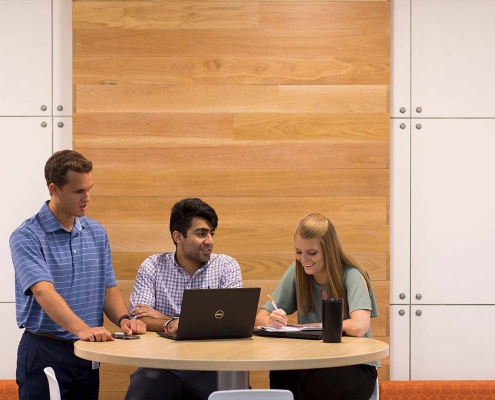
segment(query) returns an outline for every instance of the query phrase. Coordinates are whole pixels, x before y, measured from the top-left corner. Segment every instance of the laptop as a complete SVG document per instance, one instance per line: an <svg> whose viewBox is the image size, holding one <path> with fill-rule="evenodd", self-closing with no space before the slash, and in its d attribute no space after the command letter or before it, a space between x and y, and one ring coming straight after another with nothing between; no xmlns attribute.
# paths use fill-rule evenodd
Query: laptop
<svg viewBox="0 0 495 400"><path fill-rule="evenodd" d="M282 330L268 330L257 328L255 328L253 334L260 336L277 337L288 338L303 339L318 340L322 340L322 329L300 330L292 330L288 331Z"/></svg>
<svg viewBox="0 0 495 400"><path fill-rule="evenodd" d="M233 339L251 337L253 333L261 288L236 288L214 289L188 289L184 290L181 309L179 327L177 332L157 332L160 336L175 340Z"/></svg>

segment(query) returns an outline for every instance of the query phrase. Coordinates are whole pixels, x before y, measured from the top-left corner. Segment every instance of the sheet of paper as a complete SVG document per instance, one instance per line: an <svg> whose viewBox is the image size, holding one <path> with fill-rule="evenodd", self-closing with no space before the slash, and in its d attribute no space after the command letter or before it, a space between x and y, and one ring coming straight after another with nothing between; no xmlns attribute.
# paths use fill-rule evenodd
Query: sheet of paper
<svg viewBox="0 0 495 400"><path fill-rule="evenodd" d="M256 328L261 329L267 331L282 331L280 332L287 331L295 331L312 330L310 331L317 330L321 330L321 328L319 327L313 326L293 325L288 325L280 328L276 328L265 326L259 326Z"/></svg>

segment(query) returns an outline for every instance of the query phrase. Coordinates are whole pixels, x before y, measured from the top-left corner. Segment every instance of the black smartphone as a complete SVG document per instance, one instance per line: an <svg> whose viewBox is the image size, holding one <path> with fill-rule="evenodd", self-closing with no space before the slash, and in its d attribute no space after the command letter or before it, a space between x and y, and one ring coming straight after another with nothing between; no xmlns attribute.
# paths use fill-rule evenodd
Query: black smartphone
<svg viewBox="0 0 495 400"><path fill-rule="evenodd" d="M112 334L112 337L116 339L131 340L140 338L140 336L136 335L129 335L125 334L122 332L117 332Z"/></svg>

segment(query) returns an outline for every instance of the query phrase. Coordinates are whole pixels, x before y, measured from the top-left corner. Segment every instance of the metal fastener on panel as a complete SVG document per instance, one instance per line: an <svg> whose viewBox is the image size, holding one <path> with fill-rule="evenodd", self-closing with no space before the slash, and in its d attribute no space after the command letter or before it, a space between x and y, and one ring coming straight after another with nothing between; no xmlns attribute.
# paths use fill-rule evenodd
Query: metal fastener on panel
<svg viewBox="0 0 495 400"><path fill-rule="evenodd" d="M39 108L43 111L46 111L47 110L47 106L45 105L43 105Z"/></svg>
<svg viewBox="0 0 495 400"><path fill-rule="evenodd" d="M63 122L58 122L57 125L60 129L61 128L64 126Z"/></svg>
<svg viewBox="0 0 495 400"><path fill-rule="evenodd" d="M422 112L422 108L421 107L417 107L416 110L417 113L421 113Z"/></svg>
<svg viewBox="0 0 495 400"><path fill-rule="evenodd" d="M64 106L61 105L57 106L57 110L60 111L64 110L63 109L63 107Z"/></svg>
<svg viewBox="0 0 495 400"><path fill-rule="evenodd" d="M405 107L401 107L399 111L402 113L405 113L406 112L406 108Z"/></svg>
<svg viewBox="0 0 495 400"><path fill-rule="evenodd" d="M416 313L417 316L421 316L422 315L422 311L421 310L417 310Z"/></svg>
<svg viewBox="0 0 495 400"><path fill-rule="evenodd" d="M399 298L401 299L405 299L406 295L404 293L400 293Z"/></svg>
<svg viewBox="0 0 495 400"><path fill-rule="evenodd" d="M421 300L422 299L422 295L419 293L417 294L415 295L417 296L415 296L417 300Z"/></svg>
<svg viewBox="0 0 495 400"><path fill-rule="evenodd" d="M45 128L47 126L47 122L43 121L41 124L41 127Z"/></svg>
<svg viewBox="0 0 495 400"><path fill-rule="evenodd" d="M422 124L418 124L420 123L416 124L416 128L419 129L423 128L422 127Z"/></svg>
<svg viewBox="0 0 495 400"><path fill-rule="evenodd" d="M400 126L401 129L405 129L406 128L406 124L405 123L401 123Z"/></svg>
<svg viewBox="0 0 495 400"><path fill-rule="evenodd" d="M399 311L399 315L403 316L404 314L405 316L405 310L401 309Z"/></svg>

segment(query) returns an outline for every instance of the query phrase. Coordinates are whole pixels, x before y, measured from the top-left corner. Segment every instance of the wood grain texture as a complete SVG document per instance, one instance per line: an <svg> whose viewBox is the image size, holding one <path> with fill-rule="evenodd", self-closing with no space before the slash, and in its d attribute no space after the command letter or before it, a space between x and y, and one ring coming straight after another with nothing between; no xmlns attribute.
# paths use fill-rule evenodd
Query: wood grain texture
<svg viewBox="0 0 495 400"><path fill-rule="evenodd" d="M304 215L314 212L324 213L335 225L386 224L387 206L386 197L253 197L203 197L203 199L215 209L219 218L219 230L225 223L236 224L241 228L245 224L275 227L281 225L296 226L298 222ZM117 197L100 196L99 187L95 186L89 205L87 215L104 224L109 223L148 224L159 223L168 224L170 218L169 214L172 207L180 198L176 197L121 196Z"/></svg>
<svg viewBox="0 0 495 400"><path fill-rule="evenodd" d="M239 261L246 285L260 282L271 291L294 259L293 232L300 217L312 212L322 212L334 222L344 247L371 273L381 316L372 321L373 336L388 342L389 330L389 149L390 3L386 1L244 0L165 0L87 1L73 1L73 72L74 94L73 147L94 161L94 185L88 216L101 222L109 233L114 267L119 283L126 281L128 294L139 266L150 254L174 250L168 227L170 207L183 197L200 197L214 207L220 217L214 252L230 254ZM123 399L131 370L109 365L103 365L101 399ZM252 387L268 387L267 371L250 374ZM388 357L379 371L381 380L389 377Z"/></svg>
<svg viewBox="0 0 495 400"><path fill-rule="evenodd" d="M184 86L168 85L82 85L77 87L75 94L76 98L76 112L168 112L191 113L196 112L207 113L254 112L269 111L274 112L278 110L277 100L278 94L277 88L272 85L199 85Z"/></svg>
<svg viewBox="0 0 495 400"><path fill-rule="evenodd" d="M313 197L333 197L337 196L352 197L387 197L389 190L389 173L387 169L365 169L361 170L349 169L327 170L319 169L311 170L245 169L231 170L227 168L223 169L212 169L206 173L201 169L172 170L159 168L148 169L142 168L127 169L123 168L102 169L95 167L94 181L98 188L99 195L110 196L127 196L132 195L127 188L132 187L134 192L144 196L167 196L173 193L177 198L194 197L249 197L254 194L259 197L269 197L273 196L288 197L307 197L309 192ZM188 165L189 160L183 165Z"/></svg>
<svg viewBox="0 0 495 400"><path fill-rule="evenodd" d="M352 85L379 84L388 85L390 75L389 56L357 56L350 57L340 56L342 57L310 58L300 59L293 57L280 58L272 57L204 57L192 59L193 68L192 79L195 84L258 84L341 85Z"/></svg>
<svg viewBox="0 0 495 400"><path fill-rule="evenodd" d="M322 113L317 114L265 113L239 113L234 115L234 138L238 140L300 140L316 142L334 140L382 140L389 141L389 114L372 113L374 114L348 113L343 114L339 113L328 114Z"/></svg>
<svg viewBox="0 0 495 400"><path fill-rule="evenodd" d="M165 168L174 169L178 165L183 165L184 161L198 159L203 168L214 169L228 168L233 170L253 168L258 169L293 169L295 164L301 169L381 169L386 168L388 161L388 146L386 142L330 142L317 144L302 142L297 143L277 142L229 142L211 140L200 142L163 140L159 142L155 141L151 143L147 140L141 146L138 141L134 148L110 149L102 148L98 149L79 146L79 150L101 168L121 167L136 168ZM196 164L186 165L182 168L197 168Z"/></svg>
<svg viewBox="0 0 495 400"><path fill-rule="evenodd" d="M292 30L225 30L219 31L202 29L197 31L185 30L168 30L165 35L163 30L132 30L110 29L80 29L74 30L74 56L116 56L139 57L169 57L200 56L209 57L213 54L218 57L263 57L308 58L349 57L389 57L389 34L388 29L333 30L324 31Z"/></svg>
<svg viewBox="0 0 495 400"><path fill-rule="evenodd" d="M73 118L74 145L78 147L88 147L93 146L97 148L122 146L127 147L134 147L136 143L144 141L148 138L163 138L168 141L175 138L186 139L232 139L233 135L233 114L183 113L137 113L117 112L115 113L76 113Z"/></svg>
<svg viewBox="0 0 495 400"><path fill-rule="evenodd" d="M285 29L298 30L348 30L356 32L364 30L374 31L382 29L383 25L390 25L390 8L388 4L384 3L362 3L347 4L343 2L296 2L292 3L284 2L262 2L260 4L259 16L260 14L260 29L274 29L281 30Z"/></svg>
<svg viewBox="0 0 495 400"><path fill-rule="evenodd" d="M337 86L319 85L281 85L279 88L279 111L283 113L296 113L300 112L305 113L387 113L389 109L389 90L387 85L341 85Z"/></svg>
<svg viewBox="0 0 495 400"><path fill-rule="evenodd" d="M102 55L98 57L74 57L74 84L155 84L159 83L168 84L184 83L207 84L325 84L389 84L389 56L374 56L337 57L322 59L307 59L264 57L201 57L146 57L132 58Z"/></svg>
<svg viewBox="0 0 495 400"><path fill-rule="evenodd" d="M73 29L81 28L102 29L114 28L131 29L251 29L259 27L259 11L257 2L222 2L206 3L198 1L194 2L147 1L133 2L124 1L104 2L95 2L91 4L75 1L73 7Z"/></svg>
<svg viewBox="0 0 495 400"><path fill-rule="evenodd" d="M104 56L94 57L73 57L73 83L76 85L107 85L130 84L191 84L193 81L193 60L189 57L160 57L146 58L108 57Z"/></svg>

